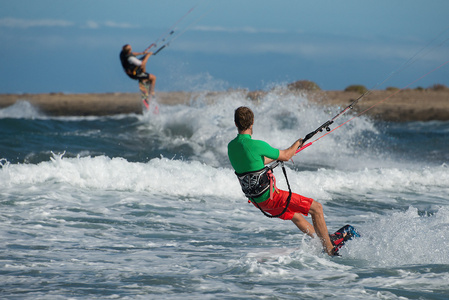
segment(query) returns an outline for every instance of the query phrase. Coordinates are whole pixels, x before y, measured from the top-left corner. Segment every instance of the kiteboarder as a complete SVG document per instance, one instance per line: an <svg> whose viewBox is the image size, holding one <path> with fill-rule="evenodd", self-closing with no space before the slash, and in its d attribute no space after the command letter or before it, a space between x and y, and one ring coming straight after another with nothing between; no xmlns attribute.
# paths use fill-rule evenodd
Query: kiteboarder
<svg viewBox="0 0 449 300"><path fill-rule="evenodd" d="M128 43L122 47L122 51L120 53L120 59L124 70L129 77L136 80L146 85L148 82L150 85L150 94L154 96L155 90L156 76L152 74L146 72L146 65L149 58L153 53L145 51L140 53L136 52L132 52L132 48ZM141 59L137 58L138 55L144 55Z"/></svg>
<svg viewBox="0 0 449 300"><path fill-rule="evenodd" d="M280 190L275 187L274 176L269 169L265 168L265 165L277 160L280 161L288 161L295 155L296 151L303 143L302 139L297 140L288 148L284 150L280 150L272 147L266 142L252 139L254 119L254 113L247 107L240 107L235 110L234 119L238 132L237 137L228 144L228 157L239 179L243 191L248 198L252 203L263 211L284 220L290 220L303 232L312 237L316 234L320 239L324 249L329 255L334 255L334 246L330 240L327 227L324 217L322 205L312 199L287 191ZM311 214L313 225L308 222L303 215Z"/></svg>

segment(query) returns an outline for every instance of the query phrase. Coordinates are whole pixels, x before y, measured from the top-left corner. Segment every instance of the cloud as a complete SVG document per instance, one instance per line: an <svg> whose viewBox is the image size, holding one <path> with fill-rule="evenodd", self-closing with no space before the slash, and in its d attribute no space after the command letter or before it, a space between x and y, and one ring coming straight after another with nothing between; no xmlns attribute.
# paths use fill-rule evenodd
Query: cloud
<svg viewBox="0 0 449 300"><path fill-rule="evenodd" d="M267 33L279 33L277 34L285 33L286 31L274 29L265 29L250 27L243 27L231 28L219 26L195 26L192 30L198 31L209 32L231 33L246 33L250 34Z"/></svg>
<svg viewBox="0 0 449 300"><path fill-rule="evenodd" d="M31 20L15 18L2 18L0 21L0 27L17 28L24 29L36 27L72 27L78 25L75 23L67 20L53 19L43 19ZM90 20L78 26L82 28L94 29L107 28L117 28L128 29L137 28L140 27L129 23L122 23L111 21L99 22Z"/></svg>
<svg viewBox="0 0 449 300"><path fill-rule="evenodd" d="M101 25L97 22L93 21L88 21L81 27L85 28L94 29L98 29L100 26Z"/></svg>
<svg viewBox="0 0 449 300"><path fill-rule="evenodd" d="M252 36L251 38L240 38L225 36L230 29L218 28L210 28L206 30L215 30L216 34L206 39L202 37L201 33L188 39L179 39L173 47L175 50L196 53L231 55L284 55L321 62L336 61L334 60L367 61L377 60L384 61L405 61L411 58L417 50L422 49L422 44L410 42L409 40L371 39L333 35L316 36L312 35L295 34L277 35L275 38L271 35ZM433 61L437 62L447 60L448 47L441 46L429 47L415 59L425 62Z"/></svg>
<svg viewBox="0 0 449 300"><path fill-rule="evenodd" d="M74 23L66 20L49 19L31 20L22 19L14 18L3 18L1 19L0 20L0 27L19 28L42 27L67 27L74 26Z"/></svg>
<svg viewBox="0 0 449 300"><path fill-rule="evenodd" d="M85 23L82 27L82 28L95 29L105 28L110 28L129 29L137 28L140 27L129 23L120 23L112 21L99 22L90 20Z"/></svg>
<svg viewBox="0 0 449 300"><path fill-rule="evenodd" d="M129 29L141 27L139 26L127 23L119 23L111 21L106 21L105 23L104 21L104 26L114 28L118 28Z"/></svg>

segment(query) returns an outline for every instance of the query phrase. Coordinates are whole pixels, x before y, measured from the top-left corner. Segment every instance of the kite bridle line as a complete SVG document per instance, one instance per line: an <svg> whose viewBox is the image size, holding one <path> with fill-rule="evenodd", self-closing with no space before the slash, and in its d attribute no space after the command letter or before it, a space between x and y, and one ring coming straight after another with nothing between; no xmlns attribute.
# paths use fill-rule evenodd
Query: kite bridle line
<svg viewBox="0 0 449 300"><path fill-rule="evenodd" d="M199 5L196 5L193 7L179 19L165 32L154 42L148 47L146 48L144 52L145 52L149 50L153 47L157 47L157 44L162 38L162 42L165 42L166 39L174 33L174 29L176 26L178 24L188 15Z"/></svg>
<svg viewBox="0 0 449 300"><path fill-rule="evenodd" d="M299 147L295 154L296 154L303 150L322 138L351 121L360 116L364 114L373 108L379 105L410 86L413 84L426 77L437 70L448 64L449 64L449 60L439 66L430 71L417 79L413 81L404 87L396 91L387 97L361 112L355 116L344 122L331 130L329 126L333 124L334 120L341 116L354 106L359 100L367 94L367 93L364 94L350 104L334 117L319 127L315 130L306 135L304 139L301 147ZM328 132L313 141L306 144L303 143L310 139L319 132L323 131L324 128Z"/></svg>
<svg viewBox="0 0 449 300"><path fill-rule="evenodd" d="M418 51L410 58L400 66L392 72L381 82L377 84L369 90L365 92L331 119L326 122L313 131L307 134L303 140L302 146L299 147L295 154L296 154L303 150L330 133L346 124L356 118L364 114L376 106L384 102L393 96L425 77L449 63L449 61L446 62L425 74L409 84L393 93L389 96L382 100L376 103L370 107L331 130L329 126L333 124L335 120L344 114L349 110L353 108L362 98L370 94L372 90L373 90L382 84L388 81L394 74L402 71L416 61L419 54L429 47L433 43L449 29L449 27L447 27L426 45ZM315 140L306 144L303 143L310 139L318 133L323 131L325 128L327 132ZM424 56L436 49L449 40L449 37L448 37L421 56Z"/></svg>
<svg viewBox="0 0 449 300"><path fill-rule="evenodd" d="M174 30L171 30L167 38L164 38L163 42L165 43L157 49L153 54L154 55L156 55L161 51L170 45L171 41L172 42L182 35L190 28L194 25L196 24L214 9L211 9L207 11L206 12L196 19L194 21L184 28L184 30L175 35L172 34L174 34ZM168 41L165 40L169 39L168 40Z"/></svg>

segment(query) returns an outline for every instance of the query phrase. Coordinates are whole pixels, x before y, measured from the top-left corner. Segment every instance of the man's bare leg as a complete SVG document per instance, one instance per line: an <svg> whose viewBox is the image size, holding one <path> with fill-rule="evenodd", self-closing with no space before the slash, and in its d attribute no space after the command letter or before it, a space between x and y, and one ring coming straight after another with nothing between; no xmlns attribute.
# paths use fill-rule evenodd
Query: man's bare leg
<svg viewBox="0 0 449 300"><path fill-rule="evenodd" d="M315 231L315 230L311 224L305 219L303 215L299 213L295 213L292 219L292 222L304 233L310 236L310 237L314 237Z"/></svg>
<svg viewBox="0 0 449 300"><path fill-rule="evenodd" d="M316 233L321 240L324 248L329 255L333 255L333 246L330 240L326 223L324 217L323 209L321 204L319 202L313 201L309 211L310 216L311 214L314 229Z"/></svg>
<svg viewBox="0 0 449 300"><path fill-rule="evenodd" d="M156 76L152 74L149 74L149 82L151 86L150 89L150 93L151 95L155 95L155 90Z"/></svg>
<svg viewBox="0 0 449 300"><path fill-rule="evenodd" d="M146 65L149 58L151 54L150 53L146 53L148 54L144 54L146 55L143 57L141 66L140 66L143 72L146 72Z"/></svg>
<svg viewBox="0 0 449 300"><path fill-rule="evenodd" d="M148 94L147 81L139 81L139 88L143 97L148 98Z"/></svg>

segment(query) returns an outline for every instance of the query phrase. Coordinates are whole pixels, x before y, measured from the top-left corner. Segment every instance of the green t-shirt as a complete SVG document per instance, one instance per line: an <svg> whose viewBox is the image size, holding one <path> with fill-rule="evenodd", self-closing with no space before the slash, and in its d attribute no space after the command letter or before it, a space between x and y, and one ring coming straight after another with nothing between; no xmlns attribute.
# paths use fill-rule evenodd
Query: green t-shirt
<svg viewBox="0 0 449 300"><path fill-rule="evenodd" d="M260 170L265 167L264 162L264 157L276 160L279 156L279 150L270 146L268 143L258 140L253 140L249 134L238 134L237 137L228 144L228 156L232 166L236 172L240 174L242 173L256 171ZM257 202L262 202L269 198L269 190L261 196L254 199Z"/></svg>

